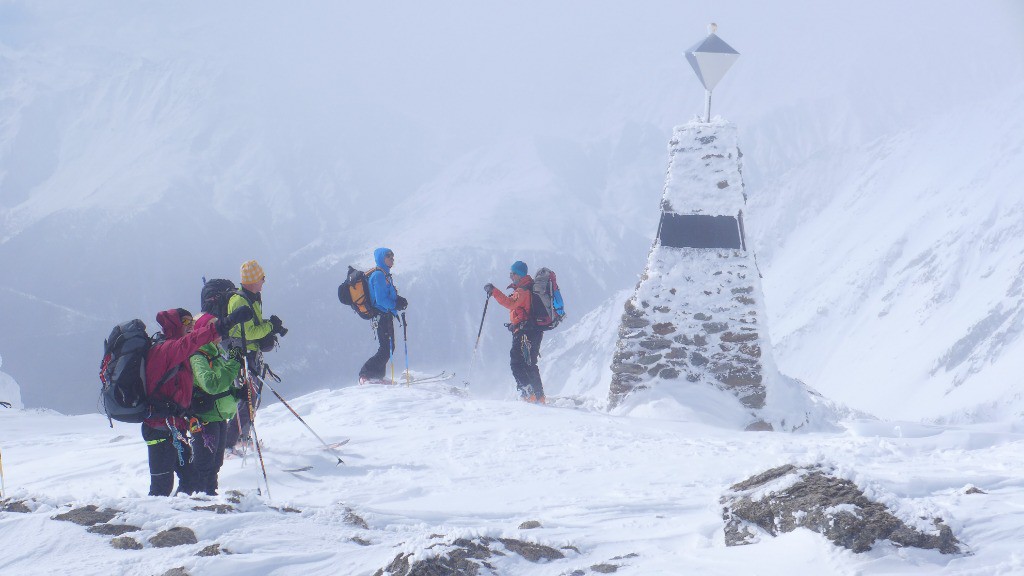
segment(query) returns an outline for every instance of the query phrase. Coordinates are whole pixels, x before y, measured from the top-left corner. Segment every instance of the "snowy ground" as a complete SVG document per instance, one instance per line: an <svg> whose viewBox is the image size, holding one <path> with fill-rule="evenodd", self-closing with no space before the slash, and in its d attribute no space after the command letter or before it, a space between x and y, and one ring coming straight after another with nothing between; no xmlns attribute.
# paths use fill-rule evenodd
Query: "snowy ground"
<svg viewBox="0 0 1024 576"><path fill-rule="evenodd" d="M27 500L32 513L0 512L0 574L77 574L159 574L181 566L191 574L373 574L402 552L430 555L429 545L459 537L511 537L563 549L565 559L534 564L513 553L493 562L500 574L547 575L595 574L592 565L618 565L617 574L1023 574L1024 558L1018 544L1024 540L1024 425L945 427L863 420L846 422L840 434L745 433L691 423L610 414L587 407L599 405L597 399L557 400L558 406L541 407L510 400L459 396L442 383L413 386L348 386L295 398L289 402L328 443L351 437L341 467L281 404L269 401L257 418L269 479L270 499L254 490L262 480L256 460L229 459L221 475L221 489L246 492L235 512L220 514L192 509L212 502L149 497L144 446L134 425L117 424L112 430L101 415L67 416L48 411L0 410L0 438L7 496ZM818 534L802 530L743 547L725 547L719 498L728 486L775 465L790 463L828 463L908 521L940 515L971 551L962 557L895 547L885 542L860 555L835 547ZM135 524L143 530L128 534L146 545L141 551L112 549L109 536L92 535L76 524L51 520L56 514L88 503L126 511L112 522ZM174 526L190 527L200 539L196 545L159 549L146 542L153 534ZM215 543L233 554L197 558L198 550ZM520 523L539 520L540 529L520 529ZM365 520L367 528L359 527L350 514ZM282 471L306 466L312 470L296 473ZM974 485L986 493L965 494Z"/></svg>

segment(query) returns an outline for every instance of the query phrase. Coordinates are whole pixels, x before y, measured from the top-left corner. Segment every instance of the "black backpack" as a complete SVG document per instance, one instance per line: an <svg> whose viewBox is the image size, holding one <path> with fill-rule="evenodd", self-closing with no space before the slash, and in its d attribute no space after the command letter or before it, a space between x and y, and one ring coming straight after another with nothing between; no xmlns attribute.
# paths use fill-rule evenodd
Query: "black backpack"
<svg viewBox="0 0 1024 576"><path fill-rule="evenodd" d="M531 321L541 330L550 330L556 327L565 317L564 304L555 272L546 268L540 268L533 278L533 284L531 288Z"/></svg>
<svg viewBox="0 0 1024 576"><path fill-rule="evenodd" d="M228 302L232 295L239 293L237 288L232 281L225 279L213 279L205 281L201 293L201 311L212 315L219 319L224 319L227 315Z"/></svg>
<svg viewBox="0 0 1024 576"><path fill-rule="evenodd" d="M370 273L381 268L374 268L366 272L361 271L349 266L345 281L338 288L338 297L340 302L351 307L361 318L369 320L381 313L371 305L369 296L370 292L368 281Z"/></svg>
<svg viewBox="0 0 1024 576"><path fill-rule="evenodd" d="M145 376L145 356L155 341L147 334L143 320L135 319L115 326L104 343L104 354L100 369L101 395L104 410L109 419L129 423L139 423L148 418L175 415L181 411L172 401L151 401L147 398ZM181 365L170 369L155 387L157 389L177 373Z"/></svg>

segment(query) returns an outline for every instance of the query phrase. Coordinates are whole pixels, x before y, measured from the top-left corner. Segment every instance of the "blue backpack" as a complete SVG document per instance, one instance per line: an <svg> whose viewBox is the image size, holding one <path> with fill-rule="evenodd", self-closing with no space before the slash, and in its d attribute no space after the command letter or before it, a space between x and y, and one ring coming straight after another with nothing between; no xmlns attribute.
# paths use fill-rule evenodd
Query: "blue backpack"
<svg viewBox="0 0 1024 576"><path fill-rule="evenodd" d="M555 272L547 268L540 268L533 278L531 309L531 318L534 324L542 330L550 330L558 326L565 317L564 302L557 281Z"/></svg>

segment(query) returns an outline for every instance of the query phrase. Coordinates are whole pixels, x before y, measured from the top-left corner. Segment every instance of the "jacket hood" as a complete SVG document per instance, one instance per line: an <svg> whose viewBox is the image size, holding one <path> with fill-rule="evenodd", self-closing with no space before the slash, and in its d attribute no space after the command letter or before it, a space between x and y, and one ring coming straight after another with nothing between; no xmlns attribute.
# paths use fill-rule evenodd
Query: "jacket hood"
<svg viewBox="0 0 1024 576"><path fill-rule="evenodd" d="M177 309L170 309L158 313L156 318L162 329L162 331L166 339L173 339L180 338L185 335L185 331L178 313Z"/></svg>
<svg viewBox="0 0 1024 576"><path fill-rule="evenodd" d="M383 247L382 248L378 248L374 251L374 255L375 265L383 270L387 273L390 273L390 268L386 265L384 261L384 256L389 252L393 252L389 248Z"/></svg>

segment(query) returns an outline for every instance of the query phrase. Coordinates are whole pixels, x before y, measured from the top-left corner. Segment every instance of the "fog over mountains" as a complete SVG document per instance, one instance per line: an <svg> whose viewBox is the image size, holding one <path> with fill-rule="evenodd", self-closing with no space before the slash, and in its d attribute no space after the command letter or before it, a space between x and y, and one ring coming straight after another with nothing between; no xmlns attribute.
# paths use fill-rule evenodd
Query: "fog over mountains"
<svg viewBox="0 0 1024 576"><path fill-rule="evenodd" d="M197 309L201 277L237 277L239 263L256 257L268 272L264 309L282 316L291 332L268 359L294 393L352 384L359 366L375 347L367 324L336 302L335 289L349 264L370 267L372 248L385 245L396 251L395 282L410 302L409 357L414 369L467 371L484 299L482 284L502 281L514 259L557 270L572 321L549 340L544 360L549 388L592 386L605 368L623 291L634 286L655 231L671 129L703 110L703 92L682 56L712 22L742 56L716 90L713 111L738 125L750 208L749 229L761 268L779 369L838 401L885 417L999 420L1020 412L1024 276L1024 6L1009 2L983 2L966 12L955 2L865 3L836 7L797 2L766 6L648 2L639 7L608 2L522 3L507 7L460 1L441 7L402 1L365 7L257 2L188 7L125 3L6 2L0 5L0 271L0 352L27 405L75 413L94 412L101 342L114 323L178 306ZM500 309L490 307L473 383L482 395L508 395L507 340Z"/></svg>

